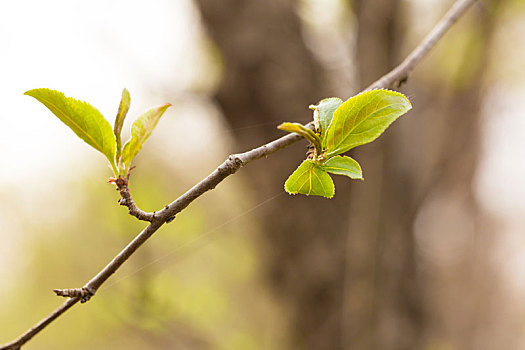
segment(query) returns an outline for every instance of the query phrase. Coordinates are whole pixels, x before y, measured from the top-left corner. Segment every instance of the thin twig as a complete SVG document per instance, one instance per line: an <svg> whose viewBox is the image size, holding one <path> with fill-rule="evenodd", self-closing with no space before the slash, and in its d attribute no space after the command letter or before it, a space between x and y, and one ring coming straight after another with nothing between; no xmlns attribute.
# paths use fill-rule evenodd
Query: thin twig
<svg viewBox="0 0 525 350"><path fill-rule="evenodd" d="M126 201L125 205L130 209L130 213L135 216L152 222L138 235L105 267L82 288L67 290L57 290L56 293L71 297L53 312L14 341L0 347L0 350L13 350L18 349L58 317L83 298L85 301L95 294L102 284L145 242L165 223L169 223L174 219L175 215L184 209L197 198L206 192L213 189L228 176L233 174L241 167L252 161L262 158L301 140L302 136L295 134L289 134L267 144L244 153L230 155L220 166L207 177L163 209L155 213L146 213L137 208L132 200L128 190L121 191L121 195ZM446 31L476 0L458 0L431 32L401 64L392 71L374 83L367 89L386 88L391 87L394 83L398 84L405 80L414 68L442 36ZM138 217L133 213L139 213Z"/></svg>
<svg viewBox="0 0 525 350"><path fill-rule="evenodd" d="M302 139L302 136L295 134L289 134L260 147L244 153L230 155L227 160L220 165L217 169L206 178L193 187L177 199L156 214L160 221L171 221L175 215L185 208L195 199L207 191L212 189L228 176L236 172L240 167L245 165L252 161L259 159L273 153L294 143ZM310 123L305 126L310 126Z"/></svg>
<svg viewBox="0 0 525 350"><path fill-rule="evenodd" d="M146 212L142 210L137 206L133 200L128 186L129 184L130 171L135 167L132 167L128 172L128 173L124 178L121 174L116 178L110 178L108 182L116 184L116 188L119 192L121 197L118 202L120 205L128 207L130 215L134 216L138 219L144 221L152 222L155 217L156 212L150 213Z"/></svg>
<svg viewBox="0 0 525 350"><path fill-rule="evenodd" d="M464 14L466 10L478 0L457 0L445 15L415 49L407 56L403 62L391 71L370 85L366 90L369 90L381 88L397 88L407 80L410 74L416 66L428 53L436 44L453 24Z"/></svg>
<svg viewBox="0 0 525 350"><path fill-rule="evenodd" d="M120 205L128 207L129 210L128 213L133 216L140 220L145 221L152 222L156 215L156 212L151 213L141 210L135 203L132 198L127 183L126 185L118 187L121 197L118 202Z"/></svg>

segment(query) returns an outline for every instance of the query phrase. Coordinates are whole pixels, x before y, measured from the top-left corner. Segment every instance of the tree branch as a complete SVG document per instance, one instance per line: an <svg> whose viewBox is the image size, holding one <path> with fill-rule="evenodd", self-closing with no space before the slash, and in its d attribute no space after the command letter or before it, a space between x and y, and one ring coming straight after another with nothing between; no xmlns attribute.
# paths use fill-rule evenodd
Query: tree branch
<svg viewBox="0 0 525 350"><path fill-rule="evenodd" d="M131 198L127 185L119 187L121 198L120 204L128 206L131 214L141 220L150 221L149 225L139 234L107 265L100 272L81 288L76 289L54 290L58 294L70 298L49 315L14 341L1 346L0 350L13 350L18 349L53 321L78 302L89 300L106 280L121 267L127 259L165 223L171 222L178 213L184 209L192 202L206 192L213 189L228 176L233 174L244 165L278 151L302 139L302 136L295 134L289 134L264 145L243 153L230 155L217 169L174 201L158 212L148 213L144 212L137 207ZM399 66L369 86L367 90L379 88L387 88L405 81L414 68L443 35L457 20L476 0L458 0L429 34ZM311 127L312 123L306 125Z"/></svg>
<svg viewBox="0 0 525 350"><path fill-rule="evenodd" d="M444 35L447 31L466 11L469 7L479 0L457 0L445 15L415 49L407 56L403 62L388 73L370 85L366 90L382 88L399 88L407 79L410 74L416 66L428 53Z"/></svg>

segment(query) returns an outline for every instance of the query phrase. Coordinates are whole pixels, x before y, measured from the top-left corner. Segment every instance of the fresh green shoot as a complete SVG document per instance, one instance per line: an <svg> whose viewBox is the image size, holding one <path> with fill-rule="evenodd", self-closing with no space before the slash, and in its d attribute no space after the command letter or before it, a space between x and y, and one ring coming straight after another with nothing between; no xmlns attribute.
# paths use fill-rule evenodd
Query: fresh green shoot
<svg viewBox="0 0 525 350"><path fill-rule="evenodd" d="M162 115L171 104L166 104L150 109L138 117L131 126L131 137L122 147L121 133L125 118L130 106L130 96L128 91L124 88L115 121L113 131L109 123L99 111L88 103L67 97L61 92L45 88L28 90L25 95L32 96L44 105L79 137L106 157L116 178L128 177L131 167L131 163L157 124Z"/></svg>
<svg viewBox="0 0 525 350"><path fill-rule="evenodd" d="M410 102L403 94L393 91L382 89L367 91L352 97L344 102L338 98L329 98L321 100L317 105L311 105L310 109L314 109L314 118L315 132L297 123L283 123L277 127L282 130L296 133L304 137L314 145L315 151L310 159L305 160L290 176L285 183L285 190L291 194L316 195L331 198L335 195L335 188L331 178L328 173L347 176L353 179L363 179L360 165L353 158L339 155L359 146L372 142L384 132L389 125L412 108Z"/></svg>

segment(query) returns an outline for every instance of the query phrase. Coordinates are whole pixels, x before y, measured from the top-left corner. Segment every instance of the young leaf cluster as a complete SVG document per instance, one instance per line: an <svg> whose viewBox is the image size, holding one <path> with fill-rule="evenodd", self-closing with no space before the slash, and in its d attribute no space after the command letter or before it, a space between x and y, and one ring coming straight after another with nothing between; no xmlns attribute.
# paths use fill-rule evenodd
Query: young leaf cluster
<svg viewBox="0 0 525 350"><path fill-rule="evenodd" d="M285 190L291 194L315 195L332 198L335 192L335 188L329 173L347 176L352 179L363 179L360 165L352 158L340 155L355 147L372 142L384 132L387 127L399 117L409 111L412 107L409 101L403 94L389 90L382 89L367 91L352 97L344 102L338 98L327 98L322 100L316 105L311 105L310 109L314 110L314 118L315 132L297 123L284 123L278 126L279 129L300 134L313 144L315 150L312 156L302 162L298 168L292 173L285 183Z"/></svg>
<svg viewBox="0 0 525 350"><path fill-rule="evenodd" d="M121 132L130 104L130 96L127 89L123 89L122 95L113 129L101 113L95 108L89 104L66 96L61 92L45 88L28 90L25 95L32 96L44 105L85 142L103 154L107 159L116 177L127 175L131 167L131 163L157 124L162 115L171 104L166 104L152 108L140 115L134 122L131 129L131 138L122 146Z"/></svg>

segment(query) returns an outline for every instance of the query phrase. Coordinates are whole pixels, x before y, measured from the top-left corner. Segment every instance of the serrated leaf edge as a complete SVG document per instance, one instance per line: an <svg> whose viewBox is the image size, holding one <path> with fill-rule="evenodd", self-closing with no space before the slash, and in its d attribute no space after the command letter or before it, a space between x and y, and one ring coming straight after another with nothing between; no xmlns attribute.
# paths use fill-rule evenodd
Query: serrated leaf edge
<svg viewBox="0 0 525 350"><path fill-rule="evenodd" d="M333 121L335 117L335 113L349 100L357 97L363 95L370 94L370 93L383 91L393 93L393 94L403 98L408 103L409 107L406 112L401 115L405 114L412 109L412 105L410 101L406 96L399 92L394 90L386 89L373 89L371 90L364 91L347 99L347 100L343 102L339 108L334 111L334 117L331 121L329 126L328 126L326 134L324 135L325 139L329 131L332 126ZM335 156L346 152L355 147L361 146L359 145L351 148L347 150L341 152L333 153L327 152L327 156ZM378 110L373 113L374 114L388 107L394 106L402 103L396 103L391 105L386 106ZM357 124L353 126L351 130L353 130L363 123L365 121L364 119ZM365 106L362 106L357 113L358 114ZM387 125L385 129L393 123L393 121ZM327 143L323 140L325 145ZM369 143L374 141L374 140L370 141Z"/></svg>
<svg viewBox="0 0 525 350"><path fill-rule="evenodd" d="M318 196L325 198L332 199L335 194L335 186L334 184L333 191L330 196L327 196L311 194L313 186L312 185L312 175L315 175L323 187L324 192L325 188L322 182L317 174L315 174L314 169L317 168L322 171L326 173L330 178L333 185L333 181L330 175L322 167L318 162L306 159L302 162L295 171L292 172L292 173L285 182L284 186L285 192L289 193L290 195L303 194L307 196L313 195ZM311 176L299 186L296 187L301 188L309 181L309 188L308 193L301 193L298 191L290 191L286 188L286 184L287 184L290 178L304 162L309 162L313 166L298 175L299 178L308 172L312 172Z"/></svg>

